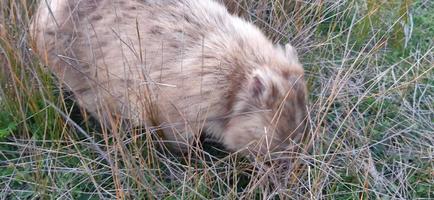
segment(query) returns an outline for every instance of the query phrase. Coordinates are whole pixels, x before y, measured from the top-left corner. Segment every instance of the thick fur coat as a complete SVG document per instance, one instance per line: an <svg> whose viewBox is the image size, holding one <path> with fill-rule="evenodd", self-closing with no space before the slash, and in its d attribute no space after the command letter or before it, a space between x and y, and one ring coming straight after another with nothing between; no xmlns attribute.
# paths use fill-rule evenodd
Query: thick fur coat
<svg viewBox="0 0 434 200"><path fill-rule="evenodd" d="M109 124L120 118L127 120L135 126L162 126L165 139L178 142L182 151L201 131L220 141L230 150L262 152L287 150L295 146L303 135L304 123L306 112L306 90L303 78L304 71L293 48L288 44L284 49L271 43L258 28L238 17L230 15L225 7L211 0L49 0L41 1L31 29L39 54L48 67L67 88L72 91L79 104L105 123Z"/></svg>

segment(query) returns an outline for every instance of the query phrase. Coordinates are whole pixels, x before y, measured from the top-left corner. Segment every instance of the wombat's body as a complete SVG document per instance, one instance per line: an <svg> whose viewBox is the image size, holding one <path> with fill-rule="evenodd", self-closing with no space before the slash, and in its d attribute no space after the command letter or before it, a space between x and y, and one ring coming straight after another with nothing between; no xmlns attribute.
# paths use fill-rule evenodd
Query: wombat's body
<svg viewBox="0 0 434 200"><path fill-rule="evenodd" d="M219 140L230 150L241 150L249 144L261 141L254 149L263 152L268 149L275 151L287 149L294 146L289 139L300 138L304 127L305 107L305 87L303 79L303 70L292 47L288 45L285 51L271 44L257 28L237 17L231 16L222 5L210 0L93 0L85 1L73 0L43 0L36 14L32 29L39 53L51 70L74 94L80 105L105 123L110 123L120 117L137 126L162 125L166 139L182 142L189 141L202 130L208 135Z"/></svg>

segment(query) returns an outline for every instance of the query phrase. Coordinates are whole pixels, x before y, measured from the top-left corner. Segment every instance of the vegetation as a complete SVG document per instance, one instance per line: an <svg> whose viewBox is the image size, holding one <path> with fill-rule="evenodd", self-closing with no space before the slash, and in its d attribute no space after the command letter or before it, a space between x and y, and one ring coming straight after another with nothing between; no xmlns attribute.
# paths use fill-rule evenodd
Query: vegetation
<svg viewBox="0 0 434 200"><path fill-rule="evenodd" d="M224 153L206 143L187 156L173 155L159 147L155 129L121 129L119 125L101 126L84 111L79 109L70 96L44 67L34 54L33 42L29 37L29 24L36 4L35 0L0 0L0 199L103 199L107 198L134 199L298 199L434 199L434 2L427 0L348 0L328 1L316 0L304 1L282 0L225 0L231 11L255 23L276 42L283 44L289 41L296 46L305 68L309 86L309 121L313 147L310 153L297 155L294 162L303 164L296 170L283 170L259 160L252 162L234 155Z"/></svg>

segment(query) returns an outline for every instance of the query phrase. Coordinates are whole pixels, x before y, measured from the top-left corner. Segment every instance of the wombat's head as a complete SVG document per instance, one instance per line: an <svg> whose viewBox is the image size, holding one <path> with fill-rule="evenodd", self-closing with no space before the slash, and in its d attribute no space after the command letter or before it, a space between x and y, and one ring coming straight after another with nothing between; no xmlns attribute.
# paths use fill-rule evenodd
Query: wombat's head
<svg viewBox="0 0 434 200"><path fill-rule="evenodd" d="M246 84L238 94L237 98L233 107L232 114L223 135L223 141L227 148L234 151L242 150L244 152L249 151L254 153L265 154L269 152L291 151L298 146L306 128L306 88L303 69L297 60L296 62L289 62L284 66L277 67L271 66L267 66L256 69L247 77ZM290 52L286 52L291 56L296 56Z"/></svg>

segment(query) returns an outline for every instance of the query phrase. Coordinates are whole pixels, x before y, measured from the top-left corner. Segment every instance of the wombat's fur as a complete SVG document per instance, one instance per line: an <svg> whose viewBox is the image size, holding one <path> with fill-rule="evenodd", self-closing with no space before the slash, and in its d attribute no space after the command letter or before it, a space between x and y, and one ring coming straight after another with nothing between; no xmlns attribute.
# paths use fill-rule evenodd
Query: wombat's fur
<svg viewBox="0 0 434 200"><path fill-rule="evenodd" d="M121 117L136 126L157 125L163 128L165 139L174 141L191 143L192 138L203 130L208 136L219 140L230 150L235 151L248 149L260 152L287 150L295 146L303 134L306 102L306 89L303 77L304 71L293 48L288 44L284 50L278 46L274 46L256 27L237 17L230 15L222 5L211 0L90 0L86 1L72 0L46 0L41 2L32 26L32 32L40 55L52 71L74 94L80 105L85 108L97 118L109 124Z"/></svg>

